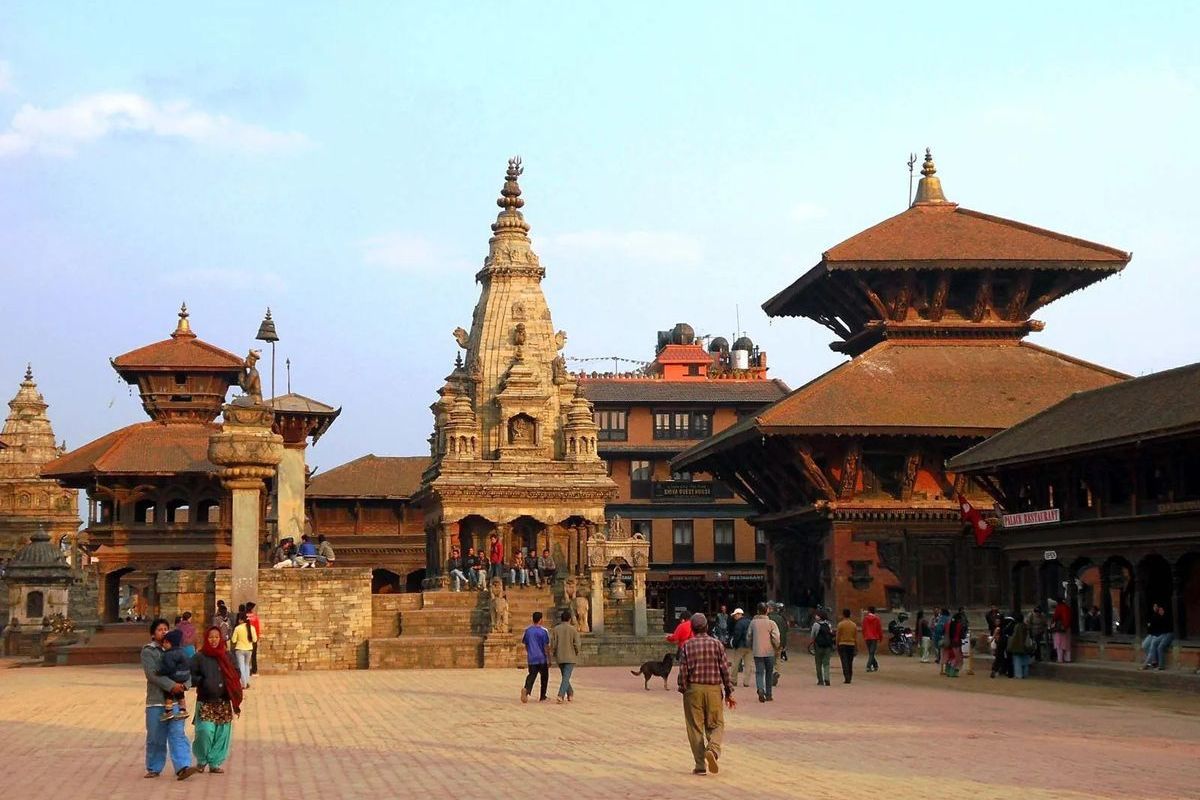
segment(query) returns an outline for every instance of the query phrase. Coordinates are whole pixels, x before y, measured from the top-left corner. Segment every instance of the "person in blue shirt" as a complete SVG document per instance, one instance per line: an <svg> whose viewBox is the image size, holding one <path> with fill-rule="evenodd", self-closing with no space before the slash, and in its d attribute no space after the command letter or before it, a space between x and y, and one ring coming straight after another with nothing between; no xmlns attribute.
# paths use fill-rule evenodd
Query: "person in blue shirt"
<svg viewBox="0 0 1200 800"><path fill-rule="evenodd" d="M307 534L302 535L302 542L299 548L298 553L305 563L304 565L307 566L317 563L319 561L317 545L311 539Z"/></svg>
<svg viewBox="0 0 1200 800"><path fill-rule="evenodd" d="M550 642L549 632L541 625L543 614L539 610L532 613L532 624L525 629L522 640L527 653L528 674L521 692L521 702L526 704L533 689L535 678L540 677L540 693L539 702L547 699L548 670L549 666L548 650Z"/></svg>

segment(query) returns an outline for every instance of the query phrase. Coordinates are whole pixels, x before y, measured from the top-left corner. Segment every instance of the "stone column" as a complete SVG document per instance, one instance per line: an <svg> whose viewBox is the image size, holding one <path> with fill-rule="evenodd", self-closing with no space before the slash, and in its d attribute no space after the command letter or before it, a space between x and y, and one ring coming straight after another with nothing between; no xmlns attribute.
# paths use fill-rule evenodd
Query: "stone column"
<svg viewBox="0 0 1200 800"><path fill-rule="evenodd" d="M634 635L640 637L648 636L647 602L646 595L646 568L635 568L633 574L634 624Z"/></svg>
<svg viewBox="0 0 1200 800"><path fill-rule="evenodd" d="M291 537L298 543L304 531L305 507L305 456L306 442L302 440L298 443L285 442L278 468L276 484L277 490L277 502L276 513L278 521L278 533L280 539Z"/></svg>
<svg viewBox="0 0 1200 800"><path fill-rule="evenodd" d="M605 627L604 568L600 567L592 567L590 571L591 577L591 633L596 634L603 634Z"/></svg>
<svg viewBox="0 0 1200 800"><path fill-rule="evenodd" d="M232 492L232 570L231 603L234 608L243 603L257 600L257 589L261 494L265 487L264 480L271 477L283 457L283 441L281 436L272 433L273 411L270 407L259 404L230 403L224 407L222 429L210 438L208 459L221 468L220 475L223 485Z"/></svg>

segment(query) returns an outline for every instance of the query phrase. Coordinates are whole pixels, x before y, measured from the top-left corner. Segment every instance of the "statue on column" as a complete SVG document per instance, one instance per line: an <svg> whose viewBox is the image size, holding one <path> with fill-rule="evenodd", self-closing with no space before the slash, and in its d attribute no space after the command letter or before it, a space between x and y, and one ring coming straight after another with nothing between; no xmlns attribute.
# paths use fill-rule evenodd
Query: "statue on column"
<svg viewBox="0 0 1200 800"><path fill-rule="evenodd" d="M590 603L588 599L578 593L578 585L575 577L569 577L564 584L564 593L567 609L570 614L570 623L582 633L590 633L589 617Z"/></svg>
<svg viewBox="0 0 1200 800"><path fill-rule="evenodd" d="M242 373L239 377L239 386L252 404L261 404L263 400L261 382L258 370L255 365L261 356L260 350L251 349L245 359Z"/></svg>

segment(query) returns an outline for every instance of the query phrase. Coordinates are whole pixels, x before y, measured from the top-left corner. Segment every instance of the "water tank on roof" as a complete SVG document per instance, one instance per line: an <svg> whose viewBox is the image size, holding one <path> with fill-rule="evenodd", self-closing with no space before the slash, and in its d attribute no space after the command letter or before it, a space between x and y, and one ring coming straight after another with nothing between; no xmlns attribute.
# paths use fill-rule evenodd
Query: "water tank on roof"
<svg viewBox="0 0 1200 800"><path fill-rule="evenodd" d="M732 365L734 369L745 370L749 368L750 355L754 347L752 340L745 336L741 336L734 342L731 354Z"/></svg>
<svg viewBox="0 0 1200 800"><path fill-rule="evenodd" d="M693 344L695 339L694 329L688 323L680 322L675 325L672 331L672 343L676 344L687 345Z"/></svg>
<svg viewBox="0 0 1200 800"><path fill-rule="evenodd" d="M743 350L749 353L754 349L754 345L751 339L746 336L741 336L733 343L733 350Z"/></svg>
<svg viewBox="0 0 1200 800"><path fill-rule="evenodd" d="M708 349L710 353L727 353L730 349L728 341L723 337L717 337L712 339Z"/></svg>

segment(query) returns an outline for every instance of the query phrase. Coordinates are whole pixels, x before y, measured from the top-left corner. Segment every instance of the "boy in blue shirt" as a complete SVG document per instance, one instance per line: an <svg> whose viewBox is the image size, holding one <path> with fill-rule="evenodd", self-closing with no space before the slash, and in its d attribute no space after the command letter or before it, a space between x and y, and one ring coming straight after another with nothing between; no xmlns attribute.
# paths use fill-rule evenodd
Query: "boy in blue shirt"
<svg viewBox="0 0 1200 800"><path fill-rule="evenodd" d="M533 689L535 678L540 677L540 694L539 701L545 701L547 697L548 671L549 664L548 651L550 640L549 632L540 624L544 614L539 611L532 614L532 624L525 629L522 640L527 653L528 674L521 692L521 702L526 704Z"/></svg>

